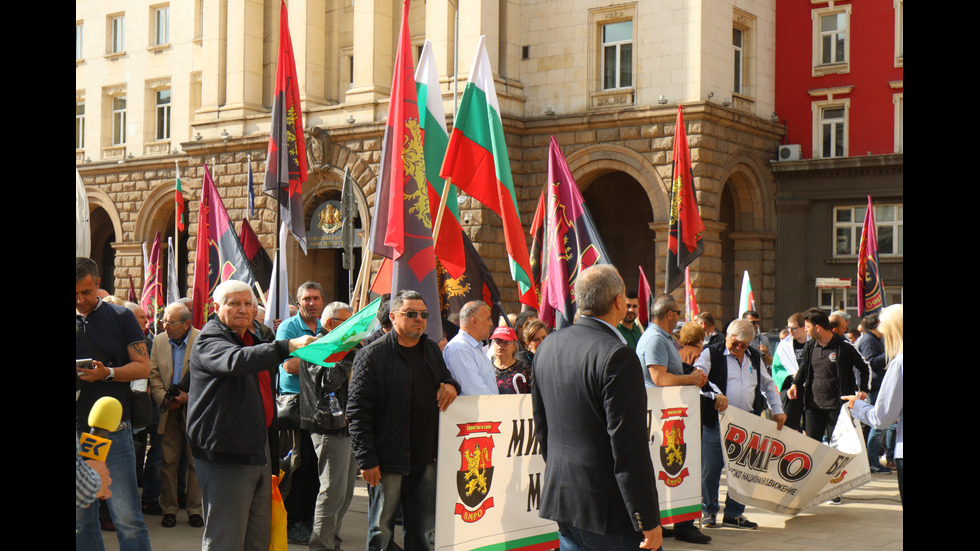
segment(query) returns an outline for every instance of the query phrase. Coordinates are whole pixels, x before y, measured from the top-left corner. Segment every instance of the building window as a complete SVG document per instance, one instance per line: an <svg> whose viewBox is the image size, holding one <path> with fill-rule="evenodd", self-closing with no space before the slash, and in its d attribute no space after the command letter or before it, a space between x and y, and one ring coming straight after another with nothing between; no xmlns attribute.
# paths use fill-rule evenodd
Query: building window
<svg viewBox="0 0 980 551"><path fill-rule="evenodd" d="M813 10L813 76L819 76L825 74L844 73L849 71L849 50L850 44L849 35L851 4Z"/></svg>
<svg viewBox="0 0 980 551"><path fill-rule="evenodd" d="M158 141L169 140L171 135L170 129L171 109L171 91L168 89L164 90L160 90L155 93L155 139Z"/></svg>
<svg viewBox="0 0 980 551"><path fill-rule="evenodd" d="M125 50L125 15L116 15L109 18L109 33L108 54L114 54L123 53Z"/></svg>
<svg viewBox="0 0 980 551"><path fill-rule="evenodd" d="M126 96L117 96L111 98L112 109L111 114L112 129L111 134L111 143L113 146L126 145Z"/></svg>
<svg viewBox="0 0 980 551"><path fill-rule="evenodd" d="M607 24L602 26L602 51L601 58L602 90L632 87L633 64L633 24L631 20Z"/></svg>
<svg viewBox="0 0 980 551"><path fill-rule="evenodd" d="M169 33L169 6L164 6L153 8L153 46L159 46L169 44L170 40Z"/></svg>
<svg viewBox="0 0 980 551"><path fill-rule="evenodd" d="M819 133L820 141L820 158L844 157L847 155L846 142L846 109L843 105L820 107Z"/></svg>
<svg viewBox="0 0 980 551"><path fill-rule="evenodd" d="M874 205L878 247L879 257L904 255L904 204L881 204ZM835 257L850 256L858 256L866 209L866 205L850 207L834 207L834 213Z"/></svg>
<svg viewBox="0 0 980 551"><path fill-rule="evenodd" d="M743 93L744 57L744 31L738 28L733 28L733 59L734 63L733 70L734 77L733 88L733 92L739 94Z"/></svg>
<svg viewBox="0 0 980 551"><path fill-rule="evenodd" d="M76 150L80 150L84 149L85 112L85 104L82 102L76 102Z"/></svg>
<svg viewBox="0 0 980 551"><path fill-rule="evenodd" d="M76 33L75 37L76 61L83 60L83 32L84 26L82 22L76 22Z"/></svg>

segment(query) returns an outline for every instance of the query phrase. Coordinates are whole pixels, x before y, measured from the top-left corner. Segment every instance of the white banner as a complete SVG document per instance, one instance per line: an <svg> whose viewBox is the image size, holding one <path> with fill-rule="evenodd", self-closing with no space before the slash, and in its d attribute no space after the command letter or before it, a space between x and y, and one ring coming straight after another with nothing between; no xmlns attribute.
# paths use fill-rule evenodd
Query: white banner
<svg viewBox="0 0 980 551"><path fill-rule="evenodd" d="M852 418L849 409L843 406L829 446L788 428L777 431L774 421L731 407L719 416L722 450L726 465L728 493L738 502L782 514L794 515L825 502L870 481L870 469L860 424Z"/></svg>
<svg viewBox="0 0 980 551"><path fill-rule="evenodd" d="M464 550L499 551L554 549L558 546L556 524L538 516L545 463L540 454L535 436L530 395L460 396L448 410L440 415L436 511L435 551ZM695 387L673 387L661 389L648 389L647 434L656 474L662 521L666 524L700 517L700 413L698 391Z"/></svg>

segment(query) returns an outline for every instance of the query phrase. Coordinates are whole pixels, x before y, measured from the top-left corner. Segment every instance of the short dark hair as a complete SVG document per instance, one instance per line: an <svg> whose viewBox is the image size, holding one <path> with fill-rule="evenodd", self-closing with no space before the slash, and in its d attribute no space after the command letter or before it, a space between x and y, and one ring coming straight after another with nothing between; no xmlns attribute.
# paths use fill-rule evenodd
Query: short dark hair
<svg viewBox="0 0 980 551"><path fill-rule="evenodd" d="M697 316L699 320L704 323L711 326L715 326L716 324L715 319L712 313L706 311L701 313Z"/></svg>
<svg viewBox="0 0 980 551"><path fill-rule="evenodd" d="M390 305L391 293L386 293L381 296L381 300L377 314L377 318L381 326L385 328L391 327L392 323L390 319Z"/></svg>
<svg viewBox="0 0 980 551"><path fill-rule="evenodd" d="M389 304L389 313L393 311L400 311L403 303L407 300L420 300L424 302L424 299L422 295L416 291L404 289L397 292L392 298Z"/></svg>
<svg viewBox="0 0 980 551"><path fill-rule="evenodd" d="M753 310L746 310L742 315L742 319L747 319L748 315L756 318L761 319L757 311Z"/></svg>
<svg viewBox="0 0 980 551"><path fill-rule="evenodd" d="M876 312L868 315L863 318L861 323L865 331L873 330L878 328L879 322L879 316Z"/></svg>
<svg viewBox="0 0 980 551"><path fill-rule="evenodd" d="M94 260L84 257L76 257L76 284L86 277L91 275L95 281L99 281L99 272L98 267Z"/></svg>
<svg viewBox="0 0 980 551"><path fill-rule="evenodd" d="M638 299L638 294L635 290L629 289L628 289L625 294L625 298L630 299Z"/></svg>
<svg viewBox="0 0 980 551"><path fill-rule="evenodd" d="M829 314L825 311L819 308L814 307L803 312L803 317L804 321L809 321L811 325L818 326L826 330L831 330L831 324L829 320Z"/></svg>

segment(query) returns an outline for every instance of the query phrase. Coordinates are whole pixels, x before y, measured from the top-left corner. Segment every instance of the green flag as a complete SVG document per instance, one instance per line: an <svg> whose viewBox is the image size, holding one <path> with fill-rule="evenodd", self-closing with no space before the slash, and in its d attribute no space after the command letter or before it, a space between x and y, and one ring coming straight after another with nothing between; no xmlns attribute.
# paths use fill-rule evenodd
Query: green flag
<svg viewBox="0 0 980 551"><path fill-rule="evenodd" d="M295 351L291 355L300 359L326 367L331 367L373 331L377 323L377 314L381 300L380 296L326 335L306 346Z"/></svg>

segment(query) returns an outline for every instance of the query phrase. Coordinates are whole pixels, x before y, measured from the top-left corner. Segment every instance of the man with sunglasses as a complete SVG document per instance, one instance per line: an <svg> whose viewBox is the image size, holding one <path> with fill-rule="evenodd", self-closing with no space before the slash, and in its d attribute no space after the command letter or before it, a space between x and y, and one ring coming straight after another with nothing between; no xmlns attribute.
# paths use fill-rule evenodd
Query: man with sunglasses
<svg viewBox="0 0 980 551"><path fill-rule="evenodd" d="M363 478L369 487L368 534L367 551L380 551L391 547L398 505L403 505L404 551L428 550L430 532L434 531L438 412L446 410L459 393L459 386L446 367L437 344L425 335L429 311L420 293L402 289L391 298L389 316L392 322L392 330L359 351L355 355L346 413L354 456Z"/></svg>
<svg viewBox="0 0 980 551"><path fill-rule="evenodd" d="M707 375L711 392L702 392L702 527L717 527L716 516L720 509L718 498L721 471L724 467L723 451L717 414L731 406L760 415L767 405L771 408L777 429L781 430L785 420L779 393L772 380L763 367L760 352L749 344L757 332L752 322L745 319L732 321L728 328L725 342L710 346L704 350L695 363L695 367L701 368ZM755 529L759 525L746 519L743 513L746 506L732 499L730 494L726 499L723 521L724 526L745 529Z"/></svg>

